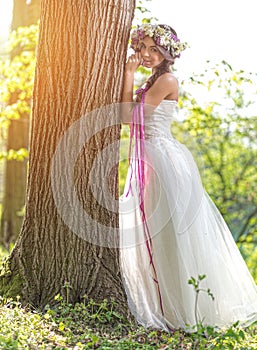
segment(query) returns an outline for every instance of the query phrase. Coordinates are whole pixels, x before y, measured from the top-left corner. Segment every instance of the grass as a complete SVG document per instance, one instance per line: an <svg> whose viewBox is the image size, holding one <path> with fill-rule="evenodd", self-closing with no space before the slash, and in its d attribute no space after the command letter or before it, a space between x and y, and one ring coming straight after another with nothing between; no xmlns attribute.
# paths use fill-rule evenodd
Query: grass
<svg viewBox="0 0 257 350"><path fill-rule="evenodd" d="M130 321L122 317L116 310L115 302L105 300L101 303L96 303L92 300L85 299L85 303L70 304L64 301L59 294L55 297L56 305L52 307L46 306L45 310L40 312L21 305L19 297L15 300L0 297L0 349L72 349L76 350L83 349L163 349L257 349L257 327L253 326L246 329L240 329L236 325L226 330L218 332L210 327L199 327L197 332L193 334L188 334L182 331L176 331L169 333L151 329L147 330L137 326Z"/></svg>
<svg viewBox="0 0 257 350"><path fill-rule="evenodd" d="M129 349L162 350L172 349L176 350L199 349L228 349L239 350L257 349L257 326L252 326L243 330L236 324L229 328L221 331L217 331L211 327L204 327L199 323L195 328L195 333L190 334L178 329L172 333L151 329L145 329L120 315L114 300L97 303L85 296L84 302L73 305L68 302L69 297L67 293L65 300L59 294L55 298L53 306L46 305L45 309L40 311L21 304L19 297L15 299L7 299L0 296L0 349L44 349L48 350L53 349L59 350L70 349L76 350L85 349L102 349L106 350L117 349L125 350ZM0 259L6 255L6 251L0 248ZM194 284L200 281L194 280Z"/></svg>

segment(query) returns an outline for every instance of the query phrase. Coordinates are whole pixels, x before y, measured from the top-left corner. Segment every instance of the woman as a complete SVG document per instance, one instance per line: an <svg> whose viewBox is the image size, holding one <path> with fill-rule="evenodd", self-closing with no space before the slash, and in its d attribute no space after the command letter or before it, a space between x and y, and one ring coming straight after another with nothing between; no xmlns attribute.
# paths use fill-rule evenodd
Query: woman
<svg viewBox="0 0 257 350"><path fill-rule="evenodd" d="M125 113L122 121L131 123L131 131L130 164L124 194L120 200L121 269L129 306L137 321L144 326L168 330L182 328L191 331L198 322L217 327L229 326L239 320L241 326L246 326L257 320L257 288L223 218L203 188L197 167L189 151L173 137L169 130L170 122L175 119L178 99L178 82L170 68L186 45L180 42L175 31L167 25L159 25L143 24L132 32L132 47L136 52L129 57L125 67L124 86L122 100L123 104L128 106L133 105L133 114ZM152 75L147 81L144 87L137 91L137 103L133 103L133 91L134 73L141 64L152 69ZM192 277L196 279L201 275L200 290L196 303L196 291L188 282Z"/></svg>

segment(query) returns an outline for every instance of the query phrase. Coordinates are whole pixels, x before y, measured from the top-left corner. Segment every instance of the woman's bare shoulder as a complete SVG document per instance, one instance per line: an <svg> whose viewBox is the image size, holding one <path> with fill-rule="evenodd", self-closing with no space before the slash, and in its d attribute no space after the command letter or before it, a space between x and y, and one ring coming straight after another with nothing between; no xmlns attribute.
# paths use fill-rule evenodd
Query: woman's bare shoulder
<svg viewBox="0 0 257 350"><path fill-rule="evenodd" d="M174 75L170 73L165 73L160 76L159 76L151 87L147 92L145 101L150 104L153 105L157 105L164 99L166 99L177 100L178 96L178 81Z"/></svg>
<svg viewBox="0 0 257 350"><path fill-rule="evenodd" d="M174 97L178 92L179 84L177 78L171 73L164 73L157 79L154 85L155 85L155 89L161 91L164 95L163 99L168 97L166 96L170 96Z"/></svg>
<svg viewBox="0 0 257 350"><path fill-rule="evenodd" d="M179 85L178 84L178 79L171 73L167 72L167 73L162 74L156 81L157 84L158 82L162 84L165 83L174 85L173 84Z"/></svg>

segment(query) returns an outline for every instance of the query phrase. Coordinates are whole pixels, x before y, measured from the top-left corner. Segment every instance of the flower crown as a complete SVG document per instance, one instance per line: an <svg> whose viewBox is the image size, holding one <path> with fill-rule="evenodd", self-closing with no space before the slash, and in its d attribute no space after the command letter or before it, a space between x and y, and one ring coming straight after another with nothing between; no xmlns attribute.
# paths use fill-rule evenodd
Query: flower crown
<svg viewBox="0 0 257 350"><path fill-rule="evenodd" d="M131 36L131 46L136 52L139 48L139 41L143 39L147 36L151 37L157 45L161 46L169 52L172 58L176 58L180 57L180 53L187 47L187 43L181 43L177 36L172 33L170 27L166 25L162 25L142 24L140 27L138 24L137 28L132 31Z"/></svg>

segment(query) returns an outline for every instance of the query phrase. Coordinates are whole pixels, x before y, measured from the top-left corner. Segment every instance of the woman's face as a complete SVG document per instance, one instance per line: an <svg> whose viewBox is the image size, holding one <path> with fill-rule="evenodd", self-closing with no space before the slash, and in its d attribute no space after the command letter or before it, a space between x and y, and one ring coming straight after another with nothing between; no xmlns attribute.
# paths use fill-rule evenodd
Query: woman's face
<svg viewBox="0 0 257 350"><path fill-rule="evenodd" d="M152 68L152 69L159 65L164 59L164 58L159 51L155 43L152 38L148 36L141 40L140 41L139 46L142 58L143 58L143 63L142 65L148 68Z"/></svg>

